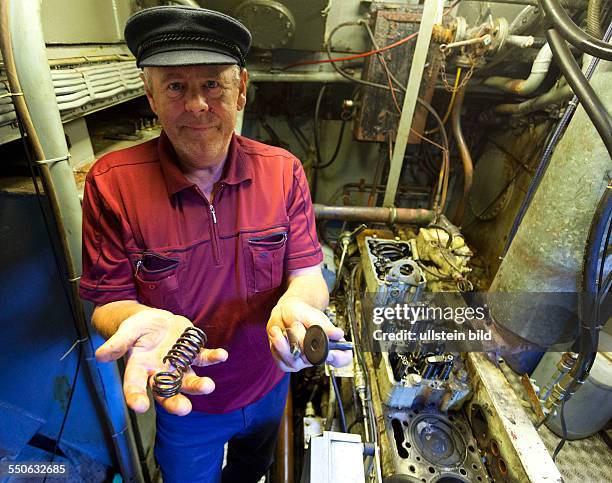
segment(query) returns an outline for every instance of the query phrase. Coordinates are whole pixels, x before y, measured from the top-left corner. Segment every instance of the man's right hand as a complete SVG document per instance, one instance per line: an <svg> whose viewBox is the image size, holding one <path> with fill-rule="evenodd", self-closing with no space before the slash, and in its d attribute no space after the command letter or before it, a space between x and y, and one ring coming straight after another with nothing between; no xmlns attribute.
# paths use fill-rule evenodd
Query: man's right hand
<svg viewBox="0 0 612 483"><path fill-rule="evenodd" d="M128 358L124 376L123 390L128 406L136 412L145 412L150 407L146 389L149 382L156 373L167 369L168 365L163 363L162 360L186 328L193 325L188 319L163 310L150 308L136 313L125 319L114 334L96 352L96 359L101 362L114 361L127 354ZM209 377L198 377L190 366L184 373L181 392L192 395L210 394L215 388L214 383ZM156 400L169 412L178 415L187 415L192 409L191 401L182 394L167 398L161 398L156 396ZM206 366L225 361L229 354L223 349L202 349L192 365Z"/></svg>

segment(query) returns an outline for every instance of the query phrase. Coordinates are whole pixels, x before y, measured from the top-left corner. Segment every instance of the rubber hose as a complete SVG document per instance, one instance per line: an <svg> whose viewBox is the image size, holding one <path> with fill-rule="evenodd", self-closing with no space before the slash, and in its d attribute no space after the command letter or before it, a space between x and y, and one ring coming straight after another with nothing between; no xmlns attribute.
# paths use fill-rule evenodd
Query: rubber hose
<svg viewBox="0 0 612 483"><path fill-rule="evenodd" d="M563 8L556 0L539 0L541 5L545 12L547 17L552 23L561 36L578 49L591 55L605 60L612 61L612 45L602 41L586 33L576 25Z"/></svg>
<svg viewBox="0 0 612 483"><path fill-rule="evenodd" d="M554 56L565 78L575 94L577 96L601 137L612 160L612 119L599 99L578 65L570 51L568 46L559 33L553 29L549 29L546 35Z"/></svg>

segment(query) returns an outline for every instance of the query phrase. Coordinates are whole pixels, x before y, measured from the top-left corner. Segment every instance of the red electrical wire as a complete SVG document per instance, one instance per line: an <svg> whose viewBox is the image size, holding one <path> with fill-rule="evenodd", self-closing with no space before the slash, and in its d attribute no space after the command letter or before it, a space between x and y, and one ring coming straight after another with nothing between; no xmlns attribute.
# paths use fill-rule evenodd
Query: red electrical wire
<svg viewBox="0 0 612 483"><path fill-rule="evenodd" d="M350 56L331 59L326 59L306 61L290 64L280 69L285 70L298 66L329 63L352 60L369 56L394 48L415 38L419 34L416 32L382 48Z"/></svg>

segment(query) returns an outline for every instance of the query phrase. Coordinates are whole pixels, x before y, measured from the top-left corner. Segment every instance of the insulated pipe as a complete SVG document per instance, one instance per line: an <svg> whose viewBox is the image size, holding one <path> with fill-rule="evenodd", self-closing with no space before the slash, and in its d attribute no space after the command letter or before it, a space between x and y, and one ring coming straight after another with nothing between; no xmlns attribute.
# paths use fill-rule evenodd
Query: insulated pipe
<svg viewBox="0 0 612 483"><path fill-rule="evenodd" d="M459 149L463 165L464 179L463 193L462 198L456 209L454 217L454 224L459 226L463 217L465 209L471 189L473 180L473 161L468 147L462 132L460 117L465 94L465 85L456 93L455 104L451 119L453 133Z"/></svg>
<svg viewBox="0 0 612 483"><path fill-rule="evenodd" d="M394 224L392 223L425 225L435 220L436 214L433 210L421 209L374 207L342 206L328 206L320 204L313 204L316 219L321 220L335 220L385 223Z"/></svg>
<svg viewBox="0 0 612 483"><path fill-rule="evenodd" d="M552 60L552 52L549 45L545 44L540 50L533 62L530 75L527 79L514 79L506 77L496 76L490 77L484 81L484 85L497 88L507 92L523 95L528 95L534 92L542 83L546 77Z"/></svg>
<svg viewBox="0 0 612 483"><path fill-rule="evenodd" d="M575 94L579 99L602 139L612 160L612 119L606 109L585 77L570 51L566 43L558 32L553 29L549 29L546 35L556 60L565 78Z"/></svg>
<svg viewBox="0 0 612 483"><path fill-rule="evenodd" d="M124 479L128 481L143 481L132 432L128 423L126 407L123 398L115 398L115 390L121 391L121 380L116 367L99 371L95 361L94 351L83 308L78 295L78 282L81 272L81 207L72 168L67 160L68 150L52 85L41 22L41 5L39 0L1 0L0 5L0 45L6 73L12 92L24 94L13 96L14 103L38 161L67 157L62 161L39 164L46 192L52 207L66 266L73 312L79 337L83 342L84 355L91 381L95 388L95 393L104 412ZM20 53L16 58L13 51Z"/></svg>
<svg viewBox="0 0 612 483"><path fill-rule="evenodd" d="M576 25L563 8L556 0L539 0L541 5L545 12L547 17L552 23L555 28L563 38L580 50L596 57L599 57L605 60L612 61L612 45L602 41L586 33Z"/></svg>

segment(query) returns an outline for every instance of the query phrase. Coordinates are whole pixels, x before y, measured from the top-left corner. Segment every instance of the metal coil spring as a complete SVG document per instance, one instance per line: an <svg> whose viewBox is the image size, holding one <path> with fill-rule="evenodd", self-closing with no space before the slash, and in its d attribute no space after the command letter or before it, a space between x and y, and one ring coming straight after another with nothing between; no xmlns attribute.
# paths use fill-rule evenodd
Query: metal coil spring
<svg viewBox="0 0 612 483"><path fill-rule="evenodd" d="M191 365L201 349L203 348L208 338L202 329L195 327L188 327L185 330L163 359L163 363L170 363L174 369L173 371L162 371L155 374L153 386L152 390L155 395L166 398L178 394L181 388L182 384L183 375L186 369Z"/></svg>

